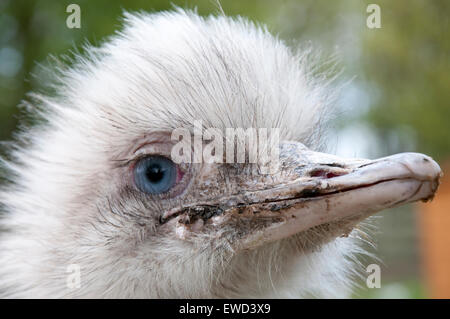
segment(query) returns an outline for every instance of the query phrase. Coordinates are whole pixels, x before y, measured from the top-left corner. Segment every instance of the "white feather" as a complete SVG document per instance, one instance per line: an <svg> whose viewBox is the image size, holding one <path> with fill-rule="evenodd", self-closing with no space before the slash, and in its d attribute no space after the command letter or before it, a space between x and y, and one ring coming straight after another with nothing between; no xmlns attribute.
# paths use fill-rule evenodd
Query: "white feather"
<svg viewBox="0 0 450 319"><path fill-rule="evenodd" d="M90 47L85 55L77 57L72 68L55 71L57 94L50 96L34 94L30 102L42 123L25 129L18 135L10 151L11 160L2 163L13 182L4 186L0 192L3 232L0 242L0 295L6 297L303 297L313 296L346 297L350 290L354 254L359 252L354 236L340 238L313 251L292 259L284 241L274 243L255 251L236 255L192 252L177 241L152 239L142 244L151 229L140 229L112 214L99 216L98 199L110 195L117 182L111 172L112 160L117 159L140 137L154 131L168 131L180 127L190 127L194 120L202 120L205 126L220 128L235 127L281 127L283 139L301 141L311 147L316 146L325 113L335 94L326 78L315 75L319 62L311 50L295 52L265 30L243 19L220 16L203 18L192 12L178 11L150 14L125 14L125 28L98 48ZM67 266L78 263L81 267L81 288L72 290L67 287ZM114 224L121 226L119 234Z"/></svg>

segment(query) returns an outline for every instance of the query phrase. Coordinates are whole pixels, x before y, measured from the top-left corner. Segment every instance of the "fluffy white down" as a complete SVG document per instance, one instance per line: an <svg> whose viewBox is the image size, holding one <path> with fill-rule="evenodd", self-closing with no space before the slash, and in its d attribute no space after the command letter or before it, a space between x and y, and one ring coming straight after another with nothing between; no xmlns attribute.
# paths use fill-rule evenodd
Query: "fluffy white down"
<svg viewBox="0 0 450 319"><path fill-rule="evenodd" d="M110 224L98 226L94 202L115 186L115 181L108 182L112 159L118 158L139 137L152 131L169 131L180 126L191 126L194 119L201 119L206 126L222 128L231 127L282 127L282 139L300 141L313 148L319 145L324 111L331 103L335 94L325 76L316 75L318 66L313 52L294 52L280 40L244 19L215 16L203 18L193 12L179 11L151 14L125 14L125 28L98 48L88 47L84 56L77 57L72 67L54 71L56 95L33 94L27 104L34 117L41 119L39 124L22 129L10 146L7 158L1 162L9 182L0 189L1 233L0 240L0 297L117 297L121 298L196 297L347 297L355 274L354 255L359 252L355 232L345 238L339 238L311 252L307 252L288 262L281 241L255 251L234 256L226 263L218 257L189 252L175 241L159 242L155 239L143 246L145 232L140 233L122 221L119 235ZM81 265L81 288L72 290L67 287L67 267L71 264ZM106 242L105 233L114 233Z"/></svg>

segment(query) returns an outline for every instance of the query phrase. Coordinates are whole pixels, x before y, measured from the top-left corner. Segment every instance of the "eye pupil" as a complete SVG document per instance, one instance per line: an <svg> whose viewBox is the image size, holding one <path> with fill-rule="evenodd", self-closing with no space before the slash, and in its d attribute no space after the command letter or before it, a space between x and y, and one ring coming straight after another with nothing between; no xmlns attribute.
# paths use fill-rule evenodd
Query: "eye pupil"
<svg viewBox="0 0 450 319"><path fill-rule="evenodd" d="M144 158L137 162L134 169L134 178L137 188L141 191L148 194L160 194L168 191L176 184L177 174L178 172L177 167L170 159L160 156L151 156Z"/></svg>
<svg viewBox="0 0 450 319"><path fill-rule="evenodd" d="M164 171L159 165L155 164L156 165L151 165L147 170L146 175L150 182L156 183L162 180L164 176Z"/></svg>

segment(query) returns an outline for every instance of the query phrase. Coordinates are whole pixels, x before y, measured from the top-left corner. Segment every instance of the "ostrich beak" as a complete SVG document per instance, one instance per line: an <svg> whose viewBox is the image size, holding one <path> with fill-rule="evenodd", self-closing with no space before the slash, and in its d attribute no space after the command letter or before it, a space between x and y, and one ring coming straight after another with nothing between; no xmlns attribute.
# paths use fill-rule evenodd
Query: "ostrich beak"
<svg viewBox="0 0 450 319"><path fill-rule="evenodd" d="M284 143L282 147L281 156L287 158L289 164L284 165L284 170L293 172L297 171L299 175L296 179L285 184L275 185L271 189L254 193L247 195L254 204L247 207L253 206L264 215L278 217L277 222L246 237L241 243L243 248L251 248L272 241L284 238L320 225L329 223L347 221L347 232L353 228L357 223L381 210L420 200L427 201L432 199L438 187L442 173L438 164L428 156L417 153L402 153L374 160L358 159L347 159L306 149L303 145L294 143Z"/></svg>
<svg viewBox="0 0 450 319"><path fill-rule="evenodd" d="M263 244L288 237L319 225L338 223L345 225L337 236L346 234L359 222L380 210L419 200L427 201L432 199L438 187L442 173L438 164L428 156L417 153L402 153L374 160L342 158L324 153L314 152L299 143L282 143L280 154L282 170L270 178L271 182L266 181L260 190L244 190L238 195L220 199L208 203L208 207L220 212L202 221L202 225L208 223L218 227L231 222L237 225L251 222L258 226L242 235L237 242L237 248L242 249L254 248ZM189 209L202 215L202 204Z"/></svg>

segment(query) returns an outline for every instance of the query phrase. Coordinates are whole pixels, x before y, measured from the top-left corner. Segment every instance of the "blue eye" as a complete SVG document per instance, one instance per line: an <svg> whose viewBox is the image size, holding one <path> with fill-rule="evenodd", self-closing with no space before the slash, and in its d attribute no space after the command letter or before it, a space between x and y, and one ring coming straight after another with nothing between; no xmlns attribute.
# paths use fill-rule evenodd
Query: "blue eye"
<svg viewBox="0 0 450 319"><path fill-rule="evenodd" d="M135 166L134 171L134 178L136 185L140 191L149 194L159 194L164 193L171 189L176 184L177 178L177 167L170 159L160 156L150 156L140 160Z"/></svg>

